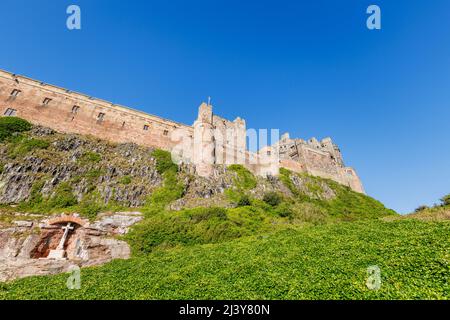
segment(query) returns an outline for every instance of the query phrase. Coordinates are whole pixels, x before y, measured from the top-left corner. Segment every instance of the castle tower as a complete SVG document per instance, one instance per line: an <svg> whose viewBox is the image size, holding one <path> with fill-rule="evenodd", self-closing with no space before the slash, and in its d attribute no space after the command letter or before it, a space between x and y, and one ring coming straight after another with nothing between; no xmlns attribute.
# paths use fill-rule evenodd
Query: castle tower
<svg viewBox="0 0 450 320"><path fill-rule="evenodd" d="M244 164L245 162L246 144L246 124L245 120L244 120L239 117L233 121L235 126L235 131L234 129L235 137L235 144L236 148L235 163L240 164Z"/></svg>
<svg viewBox="0 0 450 320"><path fill-rule="evenodd" d="M209 176L212 172L213 166L215 163L215 145L213 119L212 106L203 102L199 108L198 118L194 123L194 135L193 158L193 163L195 164L197 172L200 176Z"/></svg>
<svg viewBox="0 0 450 320"><path fill-rule="evenodd" d="M344 166L342 155L338 147L333 143L331 138L327 137L327 138L322 139L321 143L322 147L332 155L333 159L336 163L336 164L341 167L345 167Z"/></svg>

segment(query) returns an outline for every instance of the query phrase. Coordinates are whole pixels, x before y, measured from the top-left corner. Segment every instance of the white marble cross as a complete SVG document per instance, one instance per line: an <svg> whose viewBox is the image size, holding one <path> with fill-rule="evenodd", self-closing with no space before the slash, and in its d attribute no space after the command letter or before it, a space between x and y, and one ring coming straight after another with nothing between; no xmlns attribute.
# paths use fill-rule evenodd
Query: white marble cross
<svg viewBox="0 0 450 320"><path fill-rule="evenodd" d="M72 227L71 225L70 221L67 225L67 226L61 228L64 230L64 233L62 237L56 250L62 250L64 249L64 245L68 235L69 231L74 229L73 225Z"/></svg>

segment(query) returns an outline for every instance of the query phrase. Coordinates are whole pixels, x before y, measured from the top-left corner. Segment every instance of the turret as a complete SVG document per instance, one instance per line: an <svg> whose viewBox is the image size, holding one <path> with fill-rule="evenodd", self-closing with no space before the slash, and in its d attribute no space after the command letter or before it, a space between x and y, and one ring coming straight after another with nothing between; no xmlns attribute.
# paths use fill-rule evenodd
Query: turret
<svg viewBox="0 0 450 320"><path fill-rule="evenodd" d="M212 171L212 167L215 163L215 147L213 121L212 105L202 103L199 108L198 118L194 123L194 140L193 161L196 166L197 173L202 176L209 176Z"/></svg>

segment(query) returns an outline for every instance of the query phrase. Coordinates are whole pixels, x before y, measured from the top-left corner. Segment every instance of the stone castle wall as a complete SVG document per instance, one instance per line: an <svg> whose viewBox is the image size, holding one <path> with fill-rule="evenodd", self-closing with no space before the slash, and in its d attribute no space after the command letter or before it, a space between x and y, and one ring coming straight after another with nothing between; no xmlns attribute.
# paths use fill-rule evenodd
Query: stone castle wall
<svg viewBox="0 0 450 320"><path fill-rule="evenodd" d="M170 150L175 143L171 139L171 133L178 128L182 128L192 135L194 129L185 125L107 102L27 78L0 71L0 101L2 109L2 116L9 109L16 110L15 114L36 124L50 127L61 132L87 134L119 143L126 142L133 142L144 145Z"/></svg>
<svg viewBox="0 0 450 320"><path fill-rule="evenodd" d="M198 174L204 176L211 174L215 165L243 164L256 174L264 176L278 174L280 166L299 172L304 172L331 179L348 186L358 192L364 192L361 182L353 169L344 166L341 154L337 146L328 138L319 141L314 138L307 141L300 139L291 139L285 134L278 143L263 148L256 153L248 151L246 143L247 133L245 120L240 118L230 121L214 114L211 105L204 103L200 105L198 117L192 126L165 119L128 108L21 76L16 75L0 70L0 113L5 116L19 116L33 123L49 127L61 132L84 134L119 143L131 142L142 145L171 151L176 161L194 163Z"/></svg>

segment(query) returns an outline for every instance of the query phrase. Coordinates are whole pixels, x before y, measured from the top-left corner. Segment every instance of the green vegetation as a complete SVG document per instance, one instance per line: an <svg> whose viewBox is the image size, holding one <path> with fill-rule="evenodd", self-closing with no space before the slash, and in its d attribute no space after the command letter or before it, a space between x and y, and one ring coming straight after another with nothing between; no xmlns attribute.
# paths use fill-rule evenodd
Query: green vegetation
<svg viewBox="0 0 450 320"><path fill-rule="evenodd" d="M266 233L217 244L199 244L156 251L124 261L118 260L101 267L81 269L81 290L66 290L67 274L26 278L0 287L0 299L446 299L450 299L449 274L449 263L450 241L444 241L450 233L450 224L441 222L428 223L414 220L387 222L374 220L346 223L329 224L299 229L289 229ZM368 278L367 267L377 265L381 271L381 286L379 290L369 290L365 284ZM221 216L212 218L220 222Z"/></svg>
<svg viewBox="0 0 450 320"><path fill-rule="evenodd" d="M236 164L235 164L228 166L228 170L229 170L236 173L237 177L234 182L235 182L236 187L241 190L250 190L256 187L257 185L257 181L254 175L247 169L244 166Z"/></svg>
<svg viewBox="0 0 450 320"><path fill-rule="evenodd" d="M229 172L224 177L235 184L226 191L225 208L203 207L175 211L170 209L189 202L193 189L189 189L185 199L186 183L195 179L173 163L169 151L155 150L138 154L145 171L152 162L160 176L153 176L153 185L137 190L148 196L144 207L138 209L144 213L144 219L121 238L132 246L132 258L126 261L114 261L102 267L82 269L82 290L66 290L67 275L31 277L0 286L0 299L449 299L450 195L442 198L442 205L423 209L410 216L398 216L379 202L333 181L281 169L280 180L287 188L278 188L276 183L258 185L259 179L241 165L228 166ZM11 160L19 164L27 153L32 152L51 168L68 158L76 173L69 175L64 171L64 182L55 183L54 174L48 170L36 170L28 201L19 204L17 209L5 205L0 210L10 212L79 213L93 221L100 212L127 210L112 199L125 198L135 186L141 188L145 180L139 174L121 175L119 170L131 165L128 158L115 161L129 147L101 146L88 140L77 150L71 149L74 144L71 139L60 152L55 136L33 137L26 125L6 125L14 128L2 146L5 157L0 163L0 171ZM380 290L370 290L366 286L367 268L374 265L381 267L382 285ZM11 223L13 214L0 215L0 223ZM115 197L124 190L125 197ZM213 200L205 205L217 205Z"/></svg>
<svg viewBox="0 0 450 320"><path fill-rule="evenodd" d="M450 204L450 194L449 194L445 196L441 199L442 205L443 206L449 206Z"/></svg>
<svg viewBox="0 0 450 320"><path fill-rule="evenodd" d="M250 235L259 230L270 228L263 212L244 208L227 209L221 208L196 208L177 212L170 212L164 211L148 218L142 223L138 225L125 237L132 246L134 254L138 255L150 253L157 248L164 249L180 245L184 246L198 244L216 243L241 237L245 235Z"/></svg>
<svg viewBox="0 0 450 320"><path fill-rule="evenodd" d="M249 196L245 194L242 194L237 202L237 206L239 207L246 206L250 206L251 204L251 200Z"/></svg>
<svg viewBox="0 0 450 320"><path fill-rule="evenodd" d="M382 203L374 199L363 194L352 191L349 187L344 186L334 181L317 177L294 173L286 169L282 168L280 171L280 179L285 185L294 195L296 202L305 203L309 203L321 208L327 212L329 216L339 220L354 220L379 217L397 214L392 210L386 209ZM291 175L296 175L310 180L306 185L309 193L315 195L315 197L311 197L297 188L292 181ZM323 182L331 189L335 196L327 200L320 200L319 195L325 191L321 188Z"/></svg>
<svg viewBox="0 0 450 320"><path fill-rule="evenodd" d="M127 185L131 183L132 182L132 178L131 177L127 175L127 176L122 177L119 182L122 184Z"/></svg>
<svg viewBox="0 0 450 320"><path fill-rule="evenodd" d="M2 142L9 138L13 136L13 134L27 131L31 130L32 126L29 122L23 119L15 117L1 117L0 120L0 142Z"/></svg>
<svg viewBox="0 0 450 320"><path fill-rule="evenodd" d="M267 192L269 193L265 193L262 200L273 207L277 206L281 203L283 199L282 198L278 193L274 192Z"/></svg>
<svg viewBox="0 0 450 320"><path fill-rule="evenodd" d="M51 208L65 208L73 206L77 204L78 203L77 199L74 194L73 194L71 185L68 183L64 183L64 182L59 184L55 191L53 196L49 198L48 205Z"/></svg>
<svg viewBox="0 0 450 320"><path fill-rule="evenodd" d="M12 140L11 146L8 153L11 158L16 158L20 156L23 156L34 150L46 149L51 145L48 141L40 139L23 137L22 136L18 136Z"/></svg>
<svg viewBox="0 0 450 320"><path fill-rule="evenodd" d="M102 159L101 155L99 153L93 152L87 151L89 152L85 152L79 160L78 160L80 164L97 163L101 161Z"/></svg>
<svg viewBox="0 0 450 320"><path fill-rule="evenodd" d="M157 170L163 177L163 183L161 187L154 189L148 198L145 206L143 209L144 213L150 216L165 210L165 208L169 203L182 197L186 187L177 179L178 166L172 162L171 156L169 152L157 149L152 152L152 156L156 161L156 166Z"/></svg>
<svg viewBox="0 0 450 320"><path fill-rule="evenodd" d="M45 183L45 179L41 179L36 182L31 188L30 197L28 201L21 203L18 206L20 210L25 210L31 212L53 212L59 209L68 208L74 206L78 203L77 199L73 193L71 185L69 183L65 182L60 183L56 188L54 192L50 197L46 198L43 197L41 191Z"/></svg>
<svg viewBox="0 0 450 320"><path fill-rule="evenodd" d="M178 167L174 162L173 164L170 152L158 149L156 149L152 152L152 156L156 161L156 168L159 174L163 174L167 172L176 172L178 171Z"/></svg>
<svg viewBox="0 0 450 320"><path fill-rule="evenodd" d="M101 204L100 196L96 192L92 192L85 195L80 202L78 208L79 213L83 216L91 220L95 219L98 213L99 213L103 210L107 209L107 208L102 202Z"/></svg>

